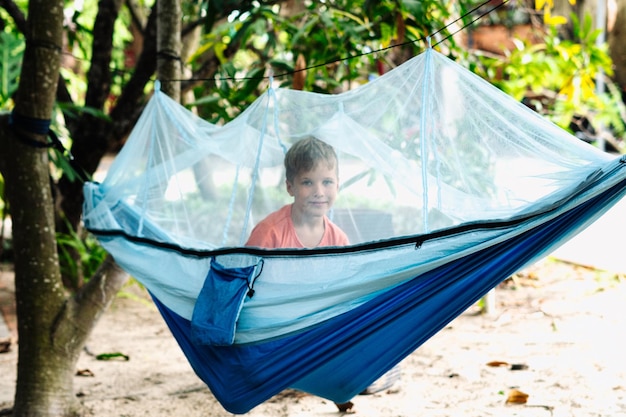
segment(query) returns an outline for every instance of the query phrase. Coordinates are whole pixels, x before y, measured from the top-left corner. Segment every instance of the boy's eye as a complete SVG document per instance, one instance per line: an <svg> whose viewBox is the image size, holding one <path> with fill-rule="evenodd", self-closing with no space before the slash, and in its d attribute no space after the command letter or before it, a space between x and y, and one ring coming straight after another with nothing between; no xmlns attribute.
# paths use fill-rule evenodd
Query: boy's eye
<svg viewBox="0 0 626 417"><path fill-rule="evenodd" d="M304 180L303 179L302 184L307 186L312 184L313 183L309 180Z"/></svg>
<svg viewBox="0 0 626 417"><path fill-rule="evenodd" d="M324 183L324 185L329 186L334 184L334 181L330 180L325 180Z"/></svg>

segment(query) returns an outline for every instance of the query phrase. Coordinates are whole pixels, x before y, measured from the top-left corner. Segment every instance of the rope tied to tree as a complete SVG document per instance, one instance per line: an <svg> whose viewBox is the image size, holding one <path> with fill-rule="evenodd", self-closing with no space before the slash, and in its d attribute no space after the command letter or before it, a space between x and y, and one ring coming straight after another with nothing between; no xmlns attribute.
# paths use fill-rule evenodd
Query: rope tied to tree
<svg viewBox="0 0 626 417"><path fill-rule="evenodd" d="M9 126L13 127L15 135L22 143L35 148L53 148L57 150L63 155L67 155L70 160L73 160L73 156L64 146L54 131L50 129L51 119L42 119L25 116L13 111L9 117ZM38 135L46 135L49 140L48 142L43 142L30 138L22 132L26 132Z"/></svg>

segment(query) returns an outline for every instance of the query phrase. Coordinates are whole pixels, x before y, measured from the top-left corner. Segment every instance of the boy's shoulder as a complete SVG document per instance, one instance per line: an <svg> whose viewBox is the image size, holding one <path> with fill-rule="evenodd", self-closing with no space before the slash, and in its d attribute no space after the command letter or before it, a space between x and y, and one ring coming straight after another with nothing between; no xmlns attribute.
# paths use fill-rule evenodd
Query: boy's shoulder
<svg viewBox="0 0 626 417"><path fill-rule="evenodd" d="M287 228L291 225L291 206L292 205L288 204L273 212L268 215L257 224L254 229L258 232L262 231L265 232L280 230Z"/></svg>
<svg viewBox="0 0 626 417"><path fill-rule="evenodd" d="M285 247L285 245L290 245L292 232L291 220L291 208L289 204L280 209L271 213L257 224L253 229L246 245L247 246L254 246L266 248L274 248Z"/></svg>
<svg viewBox="0 0 626 417"><path fill-rule="evenodd" d="M291 218L291 204L288 204L271 213L263 219L260 223L268 223L276 225Z"/></svg>

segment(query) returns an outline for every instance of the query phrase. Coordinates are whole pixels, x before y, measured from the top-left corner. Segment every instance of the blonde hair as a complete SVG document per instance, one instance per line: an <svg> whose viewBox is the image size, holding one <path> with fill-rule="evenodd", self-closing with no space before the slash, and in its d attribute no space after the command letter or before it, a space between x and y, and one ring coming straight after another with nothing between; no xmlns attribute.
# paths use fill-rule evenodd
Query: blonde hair
<svg viewBox="0 0 626 417"><path fill-rule="evenodd" d="M295 176L302 172L306 172L313 169L321 162L326 162L329 168L335 167L338 172L337 156L333 147L322 141L313 137L308 137L297 142L286 152L284 162L287 181L292 182Z"/></svg>

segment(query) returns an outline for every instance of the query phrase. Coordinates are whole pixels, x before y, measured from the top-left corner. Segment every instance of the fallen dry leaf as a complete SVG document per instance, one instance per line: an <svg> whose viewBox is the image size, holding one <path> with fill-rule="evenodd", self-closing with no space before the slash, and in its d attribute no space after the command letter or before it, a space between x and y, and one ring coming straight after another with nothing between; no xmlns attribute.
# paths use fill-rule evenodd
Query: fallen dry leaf
<svg viewBox="0 0 626 417"><path fill-rule="evenodd" d="M509 363L504 361L492 361L487 363L487 366L494 367L502 367L509 366Z"/></svg>
<svg viewBox="0 0 626 417"><path fill-rule="evenodd" d="M0 340L0 353L7 353L11 351L11 343L10 339L6 339L8 340Z"/></svg>
<svg viewBox="0 0 626 417"><path fill-rule="evenodd" d="M91 370L87 369L80 369L76 371L76 376L80 376L91 377L95 376L95 375Z"/></svg>
<svg viewBox="0 0 626 417"><path fill-rule="evenodd" d="M527 402L529 395L523 392L516 389L512 389L509 393L507 398L506 403L523 404Z"/></svg>

